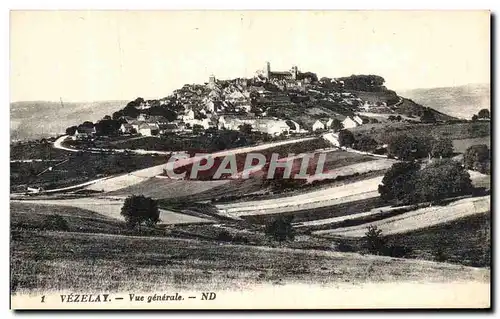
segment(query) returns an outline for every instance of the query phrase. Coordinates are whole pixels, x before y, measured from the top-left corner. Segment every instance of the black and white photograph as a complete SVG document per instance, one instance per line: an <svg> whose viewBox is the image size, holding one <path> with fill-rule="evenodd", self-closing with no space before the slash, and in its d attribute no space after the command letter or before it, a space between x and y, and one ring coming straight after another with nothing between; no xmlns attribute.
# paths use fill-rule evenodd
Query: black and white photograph
<svg viewBox="0 0 500 319"><path fill-rule="evenodd" d="M229 310L304 309L487 309L491 307L491 150L491 12L486 10L394 11L360 10L355 11L133 10L11 10L10 15L10 240L10 309Z"/></svg>

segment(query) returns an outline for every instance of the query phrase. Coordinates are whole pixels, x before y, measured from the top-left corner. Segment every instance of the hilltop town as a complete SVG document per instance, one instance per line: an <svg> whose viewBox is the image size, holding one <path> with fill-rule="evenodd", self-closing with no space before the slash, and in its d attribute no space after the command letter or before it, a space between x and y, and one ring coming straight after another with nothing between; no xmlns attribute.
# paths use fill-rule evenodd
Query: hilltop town
<svg viewBox="0 0 500 319"><path fill-rule="evenodd" d="M152 100L137 99L128 103L123 109L103 118L98 124L87 122L67 129L67 133L75 140L84 140L96 135L120 134L124 135L161 136L173 133L182 134L197 133L212 129L238 130L242 127L269 135L273 137L279 136L303 134L328 130L350 129L368 123L379 123L401 121L410 123L444 121L453 118L405 99L385 87L383 78L375 75L354 75L347 77L332 78L324 77L319 79L314 72L301 72L297 66L292 66L289 71L276 71L271 69L271 65L268 61L262 70L258 70L253 78L239 78L227 80L220 80L211 75L205 84L187 84L166 97Z"/></svg>

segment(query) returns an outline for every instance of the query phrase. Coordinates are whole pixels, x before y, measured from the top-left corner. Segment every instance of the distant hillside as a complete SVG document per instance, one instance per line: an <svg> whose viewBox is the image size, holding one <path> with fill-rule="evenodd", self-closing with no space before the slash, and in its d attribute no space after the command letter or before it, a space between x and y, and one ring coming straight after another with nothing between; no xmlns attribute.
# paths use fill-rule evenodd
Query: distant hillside
<svg viewBox="0 0 500 319"><path fill-rule="evenodd" d="M64 132L67 127L87 120L94 121L101 119L104 115L110 115L124 106L127 103L123 101L104 101L92 102L70 103L65 103L63 108L60 102L37 101L27 102L22 102L15 102L10 104L11 141L32 139L53 136Z"/></svg>
<svg viewBox="0 0 500 319"><path fill-rule="evenodd" d="M425 89L417 89L397 92L403 96L411 99L418 103L456 117L469 119L480 110L484 108L490 109L490 84L472 84L463 86Z"/></svg>

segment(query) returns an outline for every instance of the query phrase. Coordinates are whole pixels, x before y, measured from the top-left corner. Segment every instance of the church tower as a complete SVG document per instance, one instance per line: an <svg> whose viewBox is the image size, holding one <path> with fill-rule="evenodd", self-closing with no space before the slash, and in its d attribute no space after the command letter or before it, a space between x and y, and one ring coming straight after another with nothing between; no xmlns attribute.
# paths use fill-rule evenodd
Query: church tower
<svg viewBox="0 0 500 319"><path fill-rule="evenodd" d="M209 77L209 81L208 86L210 89L214 89L215 88L216 80L215 76L213 74Z"/></svg>
<svg viewBox="0 0 500 319"><path fill-rule="evenodd" d="M290 70L293 80L296 80L297 78L298 72L298 68L297 66L294 66L291 68L291 72Z"/></svg>
<svg viewBox="0 0 500 319"><path fill-rule="evenodd" d="M266 78L270 78L271 70L270 62L266 62L266 65L264 71L264 75Z"/></svg>

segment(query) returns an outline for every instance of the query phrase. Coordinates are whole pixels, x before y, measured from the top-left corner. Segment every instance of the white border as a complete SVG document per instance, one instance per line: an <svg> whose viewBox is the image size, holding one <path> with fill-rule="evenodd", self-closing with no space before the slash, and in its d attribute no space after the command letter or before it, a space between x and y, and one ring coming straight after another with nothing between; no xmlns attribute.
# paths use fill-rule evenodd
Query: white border
<svg viewBox="0 0 500 319"><path fill-rule="evenodd" d="M42 2L23 0L6 0L1 3L1 32L4 42L1 50L3 82L1 94L2 99L5 103L2 112L0 128L5 141L10 143L9 128L10 124L9 115L9 33L9 9L53 10L60 9L66 10L87 9L151 10L168 9L173 10L192 9L229 10L261 10L282 9L331 10L390 9L395 10L399 9L408 10L412 9L425 10L456 10L489 9L498 15L500 1L495 0L453 1L420 0L410 3L406 1L368 1L353 0L337 2L330 2L318 0L298 1L293 0L283 1L255 0L242 2L217 0L208 2L200 0L186 0L164 3L160 1L150 1L146 0L136 1L125 0L119 1L92 0L78 1L47 0ZM7 195L9 191L9 171L5 168L2 172L2 211L3 239L1 245L1 249L3 260L0 286L2 306L2 310L9 310L9 261L7 257L9 253L9 204ZM6 143L2 156L6 168L9 160L8 144ZM101 319L107 317L107 313L84 314ZM220 314L195 314L183 315L189 317L194 315L211 316L220 316ZM174 317L179 315L171 313L164 313L155 315ZM258 313L258 317L267 317L273 314ZM493 111L497 122L500 111ZM431 313L422 313L417 316L428 317ZM496 82L491 91L498 93ZM498 229L498 218L497 216L494 228ZM144 315L135 312L132 316L137 317ZM8 317L14 316L14 312L8 311ZM325 314L337 316L345 314L337 313ZM43 314L48 318L55 314ZM498 41L498 36L496 32L494 40ZM498 299L492 302L498 305ZM306 317L312 313L304 313ZM386 316L385 312L378 315ZM498 165L495 159L495 169ZM236 313L226 313L231 316ZM298 314L288 314L292 317ZM496 141L493 147L497 148ZM454 312L449 314L455 316ZM493 72L497 71L496 66Z"/></svg>

